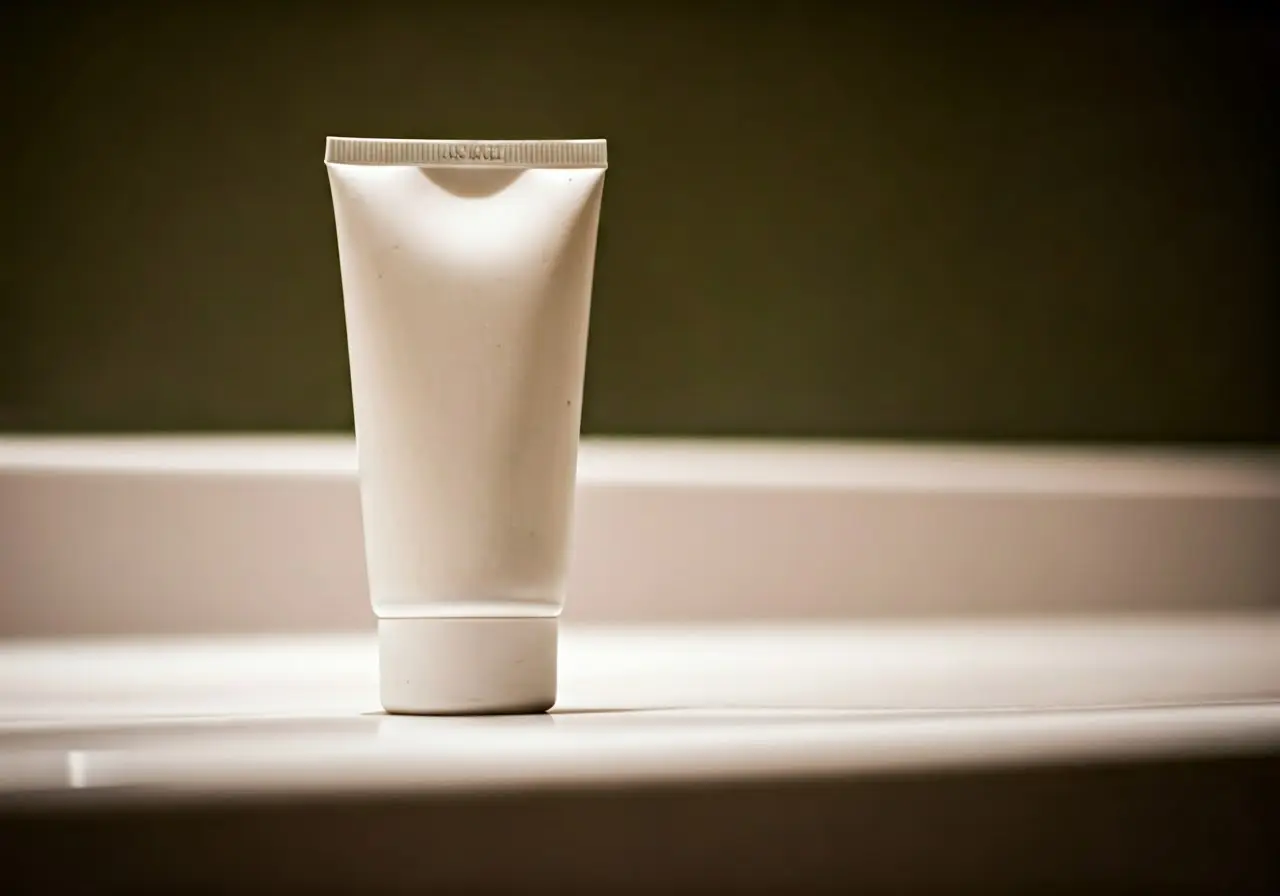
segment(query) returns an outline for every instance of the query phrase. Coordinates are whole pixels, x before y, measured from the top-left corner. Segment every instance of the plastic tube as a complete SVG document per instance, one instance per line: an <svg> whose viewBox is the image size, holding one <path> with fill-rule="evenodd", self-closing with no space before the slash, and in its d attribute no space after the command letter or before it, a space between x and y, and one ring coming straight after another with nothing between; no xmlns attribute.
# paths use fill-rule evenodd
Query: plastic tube
<svg viewBox="0 0 1280 896"><path fill-rule="evenodd" d="M348 340L368 581L379 633L382 704L389 712L435 714L545 711L555 703L558 617L563 605L570 549L589 311L606 160L606 141L377 140L330 137L325 154L334 206Z"/></svg>

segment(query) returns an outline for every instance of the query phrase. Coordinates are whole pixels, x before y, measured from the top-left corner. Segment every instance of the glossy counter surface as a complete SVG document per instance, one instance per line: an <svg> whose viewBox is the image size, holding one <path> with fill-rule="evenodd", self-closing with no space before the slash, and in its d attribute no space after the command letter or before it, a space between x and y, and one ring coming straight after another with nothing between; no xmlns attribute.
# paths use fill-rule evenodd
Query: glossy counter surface
<svg viewBox="0 0 1280 896"><path fill-rule="evenodd" d="M1280 621L1261 615L1216 617L912 625L641 628L566 628L562 636L560 701L552 714L526 717L434 718L385 716L377 704L375 643L365 635L10 643L0 651L0 793L31 796L58 790L98 791L111 800L215 792L294 792L520 788L524 786L843 775L877 771L1271 750L1280 739Z"/></svg>
<svg viewBox="0 0 1280 896"><path fill-rule="evenodd" d="M370 636L9 642L0 651L0 890L7 892L199 891L297 893L362 892L968 892L1123 891L1275 892L1269 819L1280 796L1280 621L1256 614L1212 617L911 625L634 628L565 628L561 654L561 703L551 715L501 718L391 718L377 709L375 644Z"/></svg>

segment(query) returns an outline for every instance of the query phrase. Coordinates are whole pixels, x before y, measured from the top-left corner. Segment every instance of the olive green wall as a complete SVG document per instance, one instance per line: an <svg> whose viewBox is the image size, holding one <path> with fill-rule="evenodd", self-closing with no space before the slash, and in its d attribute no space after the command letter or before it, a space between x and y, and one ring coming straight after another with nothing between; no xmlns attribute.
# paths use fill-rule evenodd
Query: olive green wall
<svg viewBox="0 0 1280 896"><path fill-rule="evenodd" d="M857 4L483 3L328 4L16 4L2 13L5 81L3 304L0 308L0 430L346 430L351 420L337 259L322 152L324 136L607 137L611 142L594 307L584 427L588 432L1021 439L1272 441L1280 437L1280 381L1277 376L1277 28L1260 14L1119 15L1101 4L1044 14L1035 3L940 14L964 4L887 6L873 15Z"/></svg>

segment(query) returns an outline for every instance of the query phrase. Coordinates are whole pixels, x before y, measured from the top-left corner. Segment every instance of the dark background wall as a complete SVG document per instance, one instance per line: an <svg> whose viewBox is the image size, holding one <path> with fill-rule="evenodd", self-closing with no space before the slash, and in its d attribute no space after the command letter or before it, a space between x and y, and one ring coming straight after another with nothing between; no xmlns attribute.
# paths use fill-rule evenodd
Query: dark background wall
<svg viewBox="0 0 1280 896"><path fill-rule="evenodd" d="M1280 437L1276 73L1280 44L1274 17L1227 4L1142 12L1124 4L921 5L599 3L316 3L10 4L2 14L5 191L0 319L0 429L9 431L232 430L346 430L351 418L336 250L322 154L324 136L605 137L611 140L583 424L586 432L1001 439L1271 441Z"/></svg>

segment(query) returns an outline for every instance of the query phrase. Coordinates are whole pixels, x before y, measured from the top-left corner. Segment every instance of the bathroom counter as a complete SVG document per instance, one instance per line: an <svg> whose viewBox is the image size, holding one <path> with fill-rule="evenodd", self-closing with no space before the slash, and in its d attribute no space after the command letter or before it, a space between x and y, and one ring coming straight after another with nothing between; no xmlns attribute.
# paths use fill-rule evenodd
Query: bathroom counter
<svg viewBox="0 0 1280 896"><path fill-rule="evenodd" d="M377 704L376 644L370 635L9 642L0 647L0 838L28 856L75 848L89 864L37 869L32 858L5 867L27 882L192 883L310 888L319 884L501 886L525 866L568 887L861 884L997 882L975 865L974 850L1013 857L1000 872L1011 886L1034 885L1045 867L1064 880L1162 881L1145 847L1198 855L1193 874L1235 873L1239 887L1271 882L1260 840L1261 796L1275 795L1280 744L1280 614L912 624L566 628L562 636L560 702L550 715L519 717L427 718L385 716ZM288 843L305 855L268 860L268 852ZM900 862L911 842L934 859ZM590 843L591 861L575 861L574 843ZM913 840L942 824L948 834Z"/></svg>

